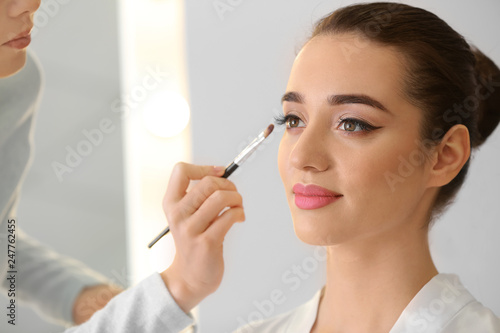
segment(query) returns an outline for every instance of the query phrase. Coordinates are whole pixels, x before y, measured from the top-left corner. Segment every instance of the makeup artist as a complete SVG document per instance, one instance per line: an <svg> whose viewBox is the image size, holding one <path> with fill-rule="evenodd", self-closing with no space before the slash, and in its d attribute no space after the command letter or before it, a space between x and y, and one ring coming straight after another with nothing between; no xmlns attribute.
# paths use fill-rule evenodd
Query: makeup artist
<svg viewBox="0 0 500 333"><path fill-rule="evenodd" d="M15 300L28 303L46 318L67 325L82 324L71 328L65 332L131 333L178 332L194 323L192 317L186 313L209 294L216 290L223 274L222 241L229 228L236 222L244 219L241 197L232 182L221 177L224 173L224 167L207 167L179 164L174 169L165 200L165 206L169 213L170 224L178 242L178 250L182 255L175 258L174 262L167 271L153 274L137 285L125 291L108 283L105 278L76 261L56 253L15 228L16 208L21 192L21 187L31 159L33 125L42 87L42 77L39 64L27 50L31 38L29 34L33 26L33 16L40 4L40 0L0 0L0 225L3 235L8 226L15 230L16 275ZM0 262L1 298L6 296L10 287L7 236L0 239ZM190 181L201 179L200 183L185 196L186 189ZM219 217L219 212L227 206L231 207ZM210 230L202 230L212 223Z"/></svg>
<svg viewBox="0 0 500 333"><path fill-rule="evenodd" d="M8 289L10 285L5 276L8 267L16 269L15 280L14 300L29 302L37 311L61 324L83 323L96 311L104 306L111 297L121 291L119 287L108 285L105 278L90 270L78 262L55 253L17 229L16 216L16 207L20 196L21 186L31 160L32 131L42 85L42 79L39 65L31 55L27 56L26 48L30 42L29 32L33 26L33 15L40 4L40 0L0 0L0 78L11 76L0 80L0 224L2 237L0 241L0 274L3 290ZM8 262L8 240L11 247L12 262ZM7 225L10 221L12 233L7 239ZM2 291L2 298L8 293Z"/></svg>
<svg viewBox="0 0 500 333"><path fill-rule="evenodd" d="M160 274L155 273L137 285L123 292L115 286L108 285L106 280L80 263L56 253L17 230L16 247L17 263L16 300L28 302L48 319L67 325L81 324L64 332L113 333L117 332L130 333L178 332L194 323L193 318L186 313L209 294L216 290L222 276L222 241L229 228L236 222L244 219L241 197L232 182L222 177L225 167L197 166L180 163L174 168L165 201L176 239L187 245L177 249L183 256L178 256L168 270ZM42 81L39 65L25 49L29 41L11 38L31 29L32 14L39 6L39 1L0 1L0 75L5 78L0 79L0 184L1 221L0 227L4 228L9 220L15 220L17 203L23 179L28 168L31 155L31 134ZM7 239L3 237L0 241L0 278L2 282L2 297L6 296L9 285L7 278ZM190 180L203 180L184 197ZM227 206L232 206L223 215L217 216L219 212ZM212 223L213 227L205 233L202 229ZM179 223L184 224L180 228L174 227Z"/></svg>

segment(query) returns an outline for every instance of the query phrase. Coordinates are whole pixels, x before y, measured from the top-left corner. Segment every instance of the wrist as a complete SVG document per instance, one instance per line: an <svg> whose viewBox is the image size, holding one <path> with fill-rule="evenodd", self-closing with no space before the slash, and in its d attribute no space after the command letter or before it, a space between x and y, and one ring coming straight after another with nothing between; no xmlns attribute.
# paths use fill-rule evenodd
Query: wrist
<svg viewBox="0 0 500 333"><path fill-rule="evenodd" d="M167 288L170 294L179 307L187 314L201 301L191 289L184 279L180 276L170 267L166 270L160 273L161 277Z"/></svg>

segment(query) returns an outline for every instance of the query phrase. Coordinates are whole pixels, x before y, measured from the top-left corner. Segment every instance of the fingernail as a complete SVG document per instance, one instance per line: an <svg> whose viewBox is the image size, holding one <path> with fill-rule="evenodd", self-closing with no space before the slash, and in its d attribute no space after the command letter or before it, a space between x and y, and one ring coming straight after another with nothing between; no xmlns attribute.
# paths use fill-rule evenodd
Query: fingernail
<svg viewBox="0 0 500 333"><path fill-rule="evenodd" d="M223 174L225 170L225 167L221 166L214 166L214 170L215 174L220 175L218 174Z"/></svg>

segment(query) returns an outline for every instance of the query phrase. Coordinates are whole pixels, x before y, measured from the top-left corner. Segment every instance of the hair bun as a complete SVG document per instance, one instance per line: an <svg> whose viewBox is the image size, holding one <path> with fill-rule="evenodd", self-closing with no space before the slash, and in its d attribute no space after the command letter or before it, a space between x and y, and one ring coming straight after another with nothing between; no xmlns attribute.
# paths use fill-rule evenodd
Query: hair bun
<svg viewBox="0 0 500 333"><path fill-rule="evenodd" d="M478 125L477 127L479 136L477 142L473 142L473 146L479 146L484 142L495 129L500 121L500 70L493 61L476 48L474 47L470 47L476 59L475 72L477 80L476 96L479 98L480 102L478 109Z"/></svg>

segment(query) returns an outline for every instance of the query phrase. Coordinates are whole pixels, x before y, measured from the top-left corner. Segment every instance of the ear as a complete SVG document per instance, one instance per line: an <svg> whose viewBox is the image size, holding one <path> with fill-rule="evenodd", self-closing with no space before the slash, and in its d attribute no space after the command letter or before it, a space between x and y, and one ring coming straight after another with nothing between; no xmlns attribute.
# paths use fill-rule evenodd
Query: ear
<svg viewBox="0 0 500 333"><path fill-rule="evenodd" d="M468 128L461 124L459 124L452 127L445 135L440 143L435 149L430 172L429 183L429 187L440 187L445 185L455 178L469 158L470 154L470 138Z"/></svg>

